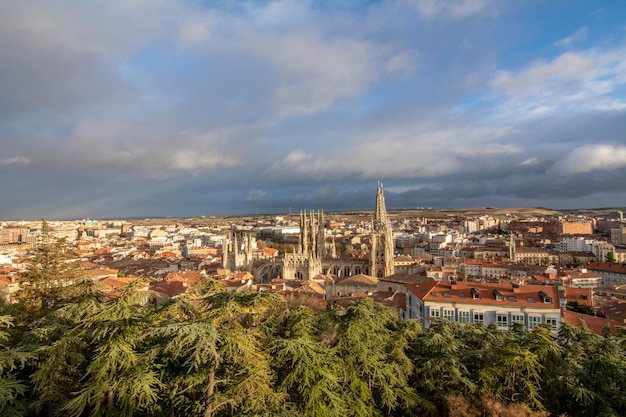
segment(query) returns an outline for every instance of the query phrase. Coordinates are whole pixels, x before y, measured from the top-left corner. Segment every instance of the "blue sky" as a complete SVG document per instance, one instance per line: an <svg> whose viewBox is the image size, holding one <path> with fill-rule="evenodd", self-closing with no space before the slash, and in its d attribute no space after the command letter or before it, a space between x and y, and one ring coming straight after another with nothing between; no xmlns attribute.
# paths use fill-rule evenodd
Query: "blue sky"
<svg viewBox="0 0 626 417"><path fill-rule="evenodd" d="M389 208L432 207L537 207L568 208L626 206L626 3L614 1L491 1L487 0L301 1L227 1L117 0L103 2L61 1L0 2L0 219L85 218L280 213L312 208L330 210L372 209L377 181L383 182Z"/></svg>

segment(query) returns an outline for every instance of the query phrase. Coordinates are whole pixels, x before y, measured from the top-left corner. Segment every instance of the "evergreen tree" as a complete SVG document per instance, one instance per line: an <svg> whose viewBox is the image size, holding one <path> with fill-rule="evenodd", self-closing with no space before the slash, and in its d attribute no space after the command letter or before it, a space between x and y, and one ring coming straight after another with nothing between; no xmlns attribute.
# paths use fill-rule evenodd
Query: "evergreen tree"
<svg viewBox="0 0 626 417"><path fill-rule="evenodd" d="M39 413L50 417L63 414L60 409L68 401L82 388L81 379L85 375L88 362L93 359L92 354L93 343L89 340L88 334L83 327L85 321L89 320L105 308L106 298L100 291L96 282L80 277L77 282L65 288L67 303L53 311L43 318L32 323L27 341L36 355L37 359L32 367L31 380L33 386L34 400L31 405Z"/></svg>
<svg viewBox="0 0 626 417"><path fill-rule="evenodd" d="M18 379L18 371L24 368L27 362L32 357L29 353L18 347L11 346L10 341L10 335L7 330L13 325L13 317L6 315L0 315L0 414L8 416L20 416L25 415L27 410L24 401L24 395L27 390L27 386L26 381Z"/></svg>
<svg viewBox="0 0 626 417"><path fill-rule="evenodd" d="M78 279L81 275L80 265L73 255L65 240L53 236L48 223L42 220L42 227L37 246L33 250L33 256L25 272L20 275L20 288L17 294L17 300L23 308L25 321L33 320L41 317L53 310L65 301L66 292L63 290Z"/></svg>
<svg viewBox="0 0 626 417"><path fill-rule="evenodd" d="M396 311L375 302L369 298L364 298L347 308L344 314L337 314L335 318L338 324L335 346L338 356L343 359L342 382L345 401L349 410L348 415L355 416L403 415L418 407L423 408L429 404L418 396L409 383L409 378L413 373L415 367L405 352L410 340L417 336L417 330L414 326L415 321L405 324L400 321Z"/></svg>
<svg viewBox="0 0 626 417"><path fill-rule="evenodd" d="M137 281L124 289L119 297L100 311L87 316L80 323L78 337L87 344L88 350L92 352L83 377L80 381L82 388L73 394L73 397L62 406L61 410L72 416L78 417L87 413L92 416L130 416L142 413L150 415L157 406L158 391L161 386L159 371L155 365L156 349L145 343L145 331L149 324L147 320L149 309L144 306L145 298L138 287L145 283Z"/></svg>
<svg viewBox="0 0 626 417"><path fill-rule="evenodd" d="M337 357L337 349L324 345L319 334L326 329L319 329L319 317L309 307L296 307L283 312L269 322L266 327L275 370L279 384L278 389L287 395L294 411L299 415L310 417L322 417L345 416L348 410L342 396L342 390L340 370L342 366L341 359Z"/></svg>
<svg viewBox="0 0 626 417"><path fill-rule="evenodd" d="M431 325L425 333L415 341L413 352L413 359L416 368L413 385L421 395L433 402L438 409L444 409L447 405L447 397L451 394L471 394L474 390L474 385L469 378L467 369L461 360L461 352L465 349L462 340L458 335L460 326L445 320L431 319Z"/></svg>
<svg viewBox="0 0 626 417"><path fill-rule="evenodd" d="M158 358L165 372L163 392L172 415L209 417L221 415L255 415L266 412L276 412L281 410L283 397L274 391L269 355L262 344L263 335L257 326L277 309L284 305L284 301L273 296L257 293L227 293L214 281L206 280L195 289L166 307L165 320L152 330L160 347Z"/></svg>

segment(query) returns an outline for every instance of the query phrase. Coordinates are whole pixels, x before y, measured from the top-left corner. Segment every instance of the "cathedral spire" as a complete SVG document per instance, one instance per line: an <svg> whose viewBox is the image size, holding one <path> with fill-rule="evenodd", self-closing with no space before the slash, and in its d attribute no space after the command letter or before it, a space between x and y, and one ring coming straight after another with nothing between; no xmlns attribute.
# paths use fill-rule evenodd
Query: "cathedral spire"
<svg viewBox="0 0 626 417"><path fill-rule="evenodd" d="M374 217L374 226L379 228L384 226L387 222L387 213L385 204L385 200L382 185L379 180L378 184Z"/></svg>
<svg viewBox="0 0 626 417"><path fill-rule="evenodd" d="M370 260L370 274L380 278L394 274L394 255L393 250L394 244L392 231L390 221L387 215L382 185L379 181L376 196L376 203L374 215L372 222L372 232Z"/></svg>

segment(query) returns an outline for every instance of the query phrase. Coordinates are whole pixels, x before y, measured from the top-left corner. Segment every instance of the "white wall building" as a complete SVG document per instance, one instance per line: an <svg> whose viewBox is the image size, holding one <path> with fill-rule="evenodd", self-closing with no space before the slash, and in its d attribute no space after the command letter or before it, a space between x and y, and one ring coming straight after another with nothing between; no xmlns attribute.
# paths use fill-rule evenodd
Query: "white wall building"
<svg viewBox="0 0 626 417"><path fill-rule="evenodd" d="M406 310L401 312L404 319L419 319L425 327L430 326L431 318L441 318L463 324L470 323L488 325L495 323L499 329L508 330L516 323L524 325L526 329L531 330L541 324L549 324L555 333L561 325L561 316L557 286L529 285L515 286L511 284L484 284L465 282L449 282L441 281L432 283L406 284L407 289Z"/></svg>

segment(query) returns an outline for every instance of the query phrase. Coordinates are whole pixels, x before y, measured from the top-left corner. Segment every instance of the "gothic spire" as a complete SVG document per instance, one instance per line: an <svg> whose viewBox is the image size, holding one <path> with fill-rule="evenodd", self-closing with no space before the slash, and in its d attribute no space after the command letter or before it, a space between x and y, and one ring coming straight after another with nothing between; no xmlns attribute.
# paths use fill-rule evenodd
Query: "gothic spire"
<svg viewBox="0 0 626 417"><path fill-rule="evenodd" d="M382 184L378 181L378 187L377 191L376 200L375 210L373 222L375 228L379 230L387 224L387 213L386 209L383 189Z"/></svg>
<svg viewBox="0 0 626 417"><path fill-rule="evenodd" d="M372 223L372 233L370 258L371 266L370 275L381 277L392 275L394 272L393 236L390 221L387 215L382 185L379 181L377 190L375 211Z"/></svg>

